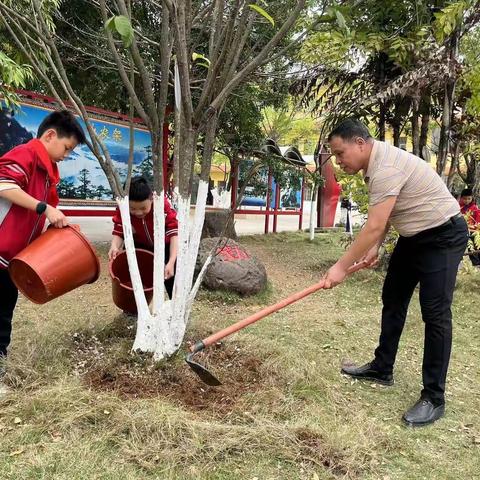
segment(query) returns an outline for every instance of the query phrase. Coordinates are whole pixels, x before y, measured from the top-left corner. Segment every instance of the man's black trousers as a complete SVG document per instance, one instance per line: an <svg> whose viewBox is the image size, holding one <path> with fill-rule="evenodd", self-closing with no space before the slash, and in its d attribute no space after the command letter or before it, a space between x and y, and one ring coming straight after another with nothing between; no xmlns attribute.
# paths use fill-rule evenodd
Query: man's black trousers
<svg viewBox="0 0 480 480"><path fill-rule="evenodd" d="M400 237L392 255L384 283L382 295L383 305L381 331L379 345L375 351L374 365L377 369L386 373L392 373L400 338L405 322L408 306L415 288L419 284L419 294L422 316L425 326L423 366L423 386L422 397L429 399L435 404L444 404L445 385L452 343L452 317L451 308L458 267L466 248L468 237L468 229L465 221L461 215L457 215L442 225L419 233L411 237Z"/></svg>

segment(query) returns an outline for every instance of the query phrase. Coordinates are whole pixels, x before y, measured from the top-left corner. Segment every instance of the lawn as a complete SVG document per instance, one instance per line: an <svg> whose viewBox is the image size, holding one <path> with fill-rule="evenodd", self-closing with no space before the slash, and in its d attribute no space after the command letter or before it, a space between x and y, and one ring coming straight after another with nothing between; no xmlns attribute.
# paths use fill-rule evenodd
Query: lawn
<svg viewBox="0 0 480 480"><path fill-rule="evenodd" d="M215 345L201 358L224 383L220 388L205 387L189 370L183 361L184 351L166 363L154 364L148 355L130 354L135 329L133 320L124 316L111 302L111 289L106 267L106 246L98 245L104 269L99 280L40 307L21 298L14 319L14 333L8 365L9 394L0 399L0 477L10 479L126 479L258 479L322 479L437 480L480 479L480 375L479 272L461 272L454 302L454 345L449 373L446 418L422 430L403 427L400 415L416 401L421 388L421 363L423 348L423 325L415 295L399 349L394 387L382 387L352 381L338 373L342 360L369 361L378 338L383 273L362 270L334 290L318 292ZM269 276L268 290L247 300L228 293L200 291L186 340L192 342L315 282L342 252L341 234L319 234L312 244L305 234L290 234L244 237L240 241L264 262Z"/></svg>

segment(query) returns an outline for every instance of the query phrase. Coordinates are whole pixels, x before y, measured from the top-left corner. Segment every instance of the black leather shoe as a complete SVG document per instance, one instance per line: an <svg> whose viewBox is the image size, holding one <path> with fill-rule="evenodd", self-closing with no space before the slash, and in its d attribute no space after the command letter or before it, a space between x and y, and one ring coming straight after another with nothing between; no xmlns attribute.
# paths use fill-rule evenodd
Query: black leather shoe
<svg viewBox="0 0 480 480"><path fill-rule="evenodd" d="M420 400L410 409L403 415L403 421L409 426L415 427L424 426L433 423L444 415L445 411L445 404L435 405L428 399L420 398Z"/></svg>
<svg viewBox="0 0 480 480"><path fill-rule="evenodd" d="M372 361L362 366L350 365L343 365L341 369L341 373L345 374L357 379L362 380L366 380L374 382L382 385L389 386L394 385L393 375L384 373L372 368Z"/></svg>

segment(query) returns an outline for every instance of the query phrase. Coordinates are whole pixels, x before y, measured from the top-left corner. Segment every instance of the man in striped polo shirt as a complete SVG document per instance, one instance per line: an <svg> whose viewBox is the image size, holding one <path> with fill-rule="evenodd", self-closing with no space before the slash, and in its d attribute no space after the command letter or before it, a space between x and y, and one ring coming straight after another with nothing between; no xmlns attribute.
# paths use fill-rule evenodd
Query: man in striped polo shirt
<svg viewBox="0 0 480 480"><path fill-rule="evenodd" d="M348 268L357 262L364 262L366 266L373 266L377 263L378 251L390 227L394 226L400 236L390 260L382 292L383 307L380 339L373 361L361 366L343 365L342 373L361 380L368 380L387 385L393 385L393 367L410 300L416 285L420 284L420 301L425 330L423 366L423 390L417 403L403 415L404 423L413 426L427 425L443 416L445 408L445 384L452 342L452 321L451 306L458 267L466 248L468 231L465 221L460 213L459 206L435 171L420 158L405 151L373 139L364 125L356 119L348 119L336 127L329 136L329 144L339 166L348 174L354 174L362 170L368 187L369 195L368 219L355 240L345 253L328 271L324 278L326 288L332 288L346 279Z"/></svg>

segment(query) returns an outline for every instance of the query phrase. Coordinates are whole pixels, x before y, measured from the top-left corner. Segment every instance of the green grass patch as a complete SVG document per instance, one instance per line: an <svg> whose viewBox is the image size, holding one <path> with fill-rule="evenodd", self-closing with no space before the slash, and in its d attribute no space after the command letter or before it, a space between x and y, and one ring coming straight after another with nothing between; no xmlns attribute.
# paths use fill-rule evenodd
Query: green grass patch
<svg viewBox="0 0 480 480"><path fill-rule="evenodd" d="M386 388L352 381L340 375L341 360L370 361L378 340L383 272L360 271L334 290L318 292L238 332L198 358L224 381L220 389L209 389L199 382L183 362L186 344L172 360L156 364L149 355L131 354L135 322L121 314L112 303L110 282L105 267L99 280L40 307L21 299L15 314L13 341L7 367L11 392L0 398L0 476L7 479L122 479L295 480L334 479L391 480L467 480L480 478L480 376L479 271L466 268L460 272L454 303L454 342L448 380L446 417L430 427L409 430L401 424L401 414L415 402L420 392L424 327L415 293L397 358L394 387ZM269 277L268 289L255 296L246 298L224 292L200 291L185 340L192 342L318 281L342 252L341 233L318 234L312 243L304 233L241 237L240 242L265 263ZM106 251L100 248L104 268Z"/></svg>

